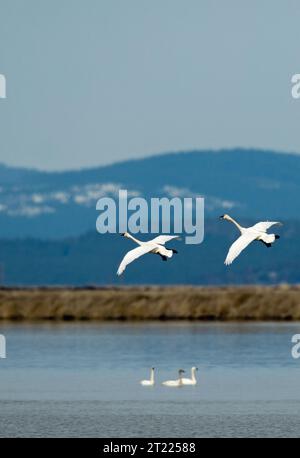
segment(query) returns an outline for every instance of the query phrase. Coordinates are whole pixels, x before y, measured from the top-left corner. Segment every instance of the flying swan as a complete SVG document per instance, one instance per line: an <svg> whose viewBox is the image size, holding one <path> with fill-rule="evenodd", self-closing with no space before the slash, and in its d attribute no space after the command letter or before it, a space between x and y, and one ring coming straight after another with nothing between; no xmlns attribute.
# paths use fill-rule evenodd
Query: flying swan
<svg viewBox="0 0 300 458"><path fill-rule="evenodd" d="M181 369L179 369L178 374L179 374L179 378L176 380L171 380L163 382L162 381L162 385L172 387L178 387L183 386L182 377L182 375L185 371Z"/></svg>
<svg viewBox="0 0 300 458"><path fill-rule="evenodd" d="M195 372L199 370L198 369L197 367L192 367L191 370L191 378L182 378L182 384L185 385L195 385L197 384L196 375L195 377Z"/></svg>
<svg viewBox="0 0 300 458"><path fill-rule="evenodd" d="M179 238L179 236L169 235L160 235L156 237L152 240L144 242L137 239L127 232L125 232L122 236L126 237L132 240L140 246L128 252L124 257L118 268L117 275L121 275L125 270L128 264L129 264L143 255L147 253L152 253L160 255L162 260L165 261L173 256L173 253L179 253L174 249L168 249L164 246L166 242L174 239Z"/></svg>
<svg viewBox="0 0 300 458"><path fill-rule="evenodd" d="M153 366L151 369L150 375L150 379L148 380L144 380L140 381L140 384L144 386L153 386L155 382L154 379L154 372L155 368Z"/></svg>
<svg viewBox="0 0 300 458"><path fill-rule="evenodd" d="M225 265L230 265L239 254L252 242L256 240L260 241L268 247L270 247L275 240L281 237L278 235L272 234L268 234L267 230L274 225L281 225L281 222L260 222L248 228L244 228L231 217L227 214L223 214L220 218L231 222L240 230L241 235L231 246L228 252L227 256L225 260Z"/></svg>

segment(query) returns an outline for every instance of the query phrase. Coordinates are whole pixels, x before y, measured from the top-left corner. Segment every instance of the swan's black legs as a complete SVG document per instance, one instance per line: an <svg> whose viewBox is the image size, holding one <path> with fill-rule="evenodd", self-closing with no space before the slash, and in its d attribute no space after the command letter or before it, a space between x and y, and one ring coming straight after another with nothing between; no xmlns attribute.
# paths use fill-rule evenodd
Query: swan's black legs
<svg viewBox="0 0 300 458"><path fill-rule="evenodd" d="M159 253L158 253L163 261L167 261L168 257L167 259L167 256L162 255Z"/></svg>

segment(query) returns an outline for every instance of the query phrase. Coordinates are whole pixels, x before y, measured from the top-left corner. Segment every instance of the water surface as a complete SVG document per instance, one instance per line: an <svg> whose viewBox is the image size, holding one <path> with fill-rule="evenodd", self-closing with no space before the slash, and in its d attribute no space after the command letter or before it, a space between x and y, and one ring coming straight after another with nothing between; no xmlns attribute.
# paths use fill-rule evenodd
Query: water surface
<svg viewBox="0 0 300 458"><path fill-rule="evenodd" d="M0 360L0 437L193 437L235 437L300 436L300 361L291 357L291 336L300 332L300 323L195 323L191 322L159 323L87 323L56 324L1 324L0 331L7 338L7 360ZM176 377L178 368L188 369L194 365L199 367L197 387L167 388L160 385L161 381ZM149 377L150 366L156 366L157 382L155 387L146 388L139 385L139 380Z"/></svg>

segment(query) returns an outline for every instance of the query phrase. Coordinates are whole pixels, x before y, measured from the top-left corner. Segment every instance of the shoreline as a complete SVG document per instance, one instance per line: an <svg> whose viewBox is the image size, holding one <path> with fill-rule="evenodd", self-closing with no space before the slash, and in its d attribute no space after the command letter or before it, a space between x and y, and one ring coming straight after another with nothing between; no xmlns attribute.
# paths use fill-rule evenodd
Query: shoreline
<svg viewBox="0 0 300 458"><path fill-rule="evenodd" d="M300 321L300 285L279 285L277 286L227 286L213 287L169 286L161 287L157 286L125 287L49 287L13 288L4 287L0 288L0 321L35 321L39 320L60 321L105 321L118 320L127 321L162 320L235 321Z"/></svg>

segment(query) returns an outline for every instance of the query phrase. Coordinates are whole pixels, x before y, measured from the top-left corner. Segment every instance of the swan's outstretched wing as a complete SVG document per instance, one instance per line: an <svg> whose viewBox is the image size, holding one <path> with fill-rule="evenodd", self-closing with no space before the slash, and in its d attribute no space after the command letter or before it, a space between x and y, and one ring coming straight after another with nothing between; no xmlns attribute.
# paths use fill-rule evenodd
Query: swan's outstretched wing
<svg viewBox="0 0 300 458"><path fill-rule="evenodd" d="M161 245L165 245L168 241L175 239L177 239L180 237L177 235L160 235L158 236L152 240L150 241Z"/></svg>
<svg viewBox="0 0 300 458"><path fill-rule="evenodd" d="M278 222L271 222L267 221L265 222L260 222L251 227L253 228L252 229L262 232L266 232L268 229L274 225L282 225L282 223Z"/></svg>
<svg viewBox="0 0 300 458"><path fill-rule="evenodd" d="M144 245L146 246L140 246L130 251L126 254L121 262L117 272L117 275L121 275L125 270L128 264L129 264L143 255L149 252L153 249L153 246L149 245Z"/></svg>
<svg viewBox="0 0 300 458"><path fill-rule="evenodd" d="M258 234L247 233L242 235L231 245L224 263L229 266L234 260L250 243L256 239L257 235Z"/></svg>

